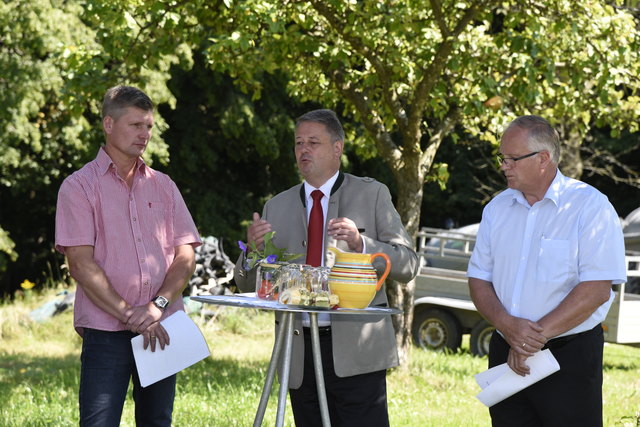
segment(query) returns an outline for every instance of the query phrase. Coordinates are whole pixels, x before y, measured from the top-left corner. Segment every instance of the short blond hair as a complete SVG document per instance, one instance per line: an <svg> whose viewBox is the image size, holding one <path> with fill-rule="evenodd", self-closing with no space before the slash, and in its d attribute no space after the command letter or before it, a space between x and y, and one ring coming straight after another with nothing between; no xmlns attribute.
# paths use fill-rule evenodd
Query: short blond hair
<svg viewBox="0 0 640 427"><path fill-rule="evenodd" d="M139 89L129 86L120 85L109 88L105 94L102 106L102 118L109 116L117 119L121 112L123 110L128 107L135 107L147 111L153 111L154 105L148 95Z"/></svg>

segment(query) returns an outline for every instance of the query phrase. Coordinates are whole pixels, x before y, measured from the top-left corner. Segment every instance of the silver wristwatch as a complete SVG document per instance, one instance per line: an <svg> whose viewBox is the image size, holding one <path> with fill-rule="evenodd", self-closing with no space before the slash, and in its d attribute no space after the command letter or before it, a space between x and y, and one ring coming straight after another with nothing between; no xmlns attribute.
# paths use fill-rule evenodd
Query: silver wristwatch
<svg viewBox="0 0 640 427"><path fill-rule="evenodd" d="M156 296L151 302L157 307L161 310L164 311L168 305L169 303L168 299L162 296Z"/></svg>

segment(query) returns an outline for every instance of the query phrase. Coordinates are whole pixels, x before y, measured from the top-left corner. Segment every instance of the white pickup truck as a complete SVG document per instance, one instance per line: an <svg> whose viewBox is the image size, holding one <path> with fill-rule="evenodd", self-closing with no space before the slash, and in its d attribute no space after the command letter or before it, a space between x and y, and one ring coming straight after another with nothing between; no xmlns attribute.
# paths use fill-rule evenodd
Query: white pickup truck
<svg viewBox="0 0 640 427"><path fill-rule="evenodd" d="M416 278L416 282L412 331L414 341L419 347L438 350L447 349L454 351L460 347L463 334L470 333L470 351L475 355L481 356L488 353L489 341L495 328L480 315L471 301L466 275L467 264L474 245L478 224L454 230L431 228L422 228L418 236L418 251L421 261L420 273ZM614 286L615 298L603 325L606 342L636 345L640 345L640 295L625 292L625 283ZM627 279L640 281L640 252L627 251Z"/></svg>

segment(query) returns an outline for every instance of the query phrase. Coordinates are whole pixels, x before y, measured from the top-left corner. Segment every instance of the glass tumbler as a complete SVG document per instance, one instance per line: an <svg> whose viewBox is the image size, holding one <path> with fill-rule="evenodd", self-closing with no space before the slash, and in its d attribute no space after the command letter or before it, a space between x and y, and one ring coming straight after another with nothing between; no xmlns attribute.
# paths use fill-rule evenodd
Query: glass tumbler
<svg viewBox="0 0 640 427"><path fill-rule="evenodd" d="M261 299L272 300L277 300L278 294L277 279L283 266L280 264L276 264L260 263L257 268L256 273L256 296Z"/></svg>

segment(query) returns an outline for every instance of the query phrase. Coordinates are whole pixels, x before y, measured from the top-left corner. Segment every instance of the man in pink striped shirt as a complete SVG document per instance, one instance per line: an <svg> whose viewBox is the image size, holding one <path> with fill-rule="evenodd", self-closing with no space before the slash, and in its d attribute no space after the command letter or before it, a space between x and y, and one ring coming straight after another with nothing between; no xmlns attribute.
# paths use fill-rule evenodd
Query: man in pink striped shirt
<svg viewBox="0 0 640 427"><path fill-rule="evenodd" d="M183 307L181 294L195 267L194 248L202 244L196 228L177 186L168 176L147 166L141 158L151 137L154 120L154 106L148 96L138 89L126 86L117 86L108 90L104 98L102 114L106 143L99 151L97 157L63 181L58 196L56 219L56 249L67 256L70 272L78 284L74 309L74 327L83 338L79 400L81 425L119 425L129 380L133 378L136 421L138 425L171 425L176 375L144 388L140 386L129 339L139 334L144 335L144 347L158 352L170 343L170 337L159 321Z"/></svg>

